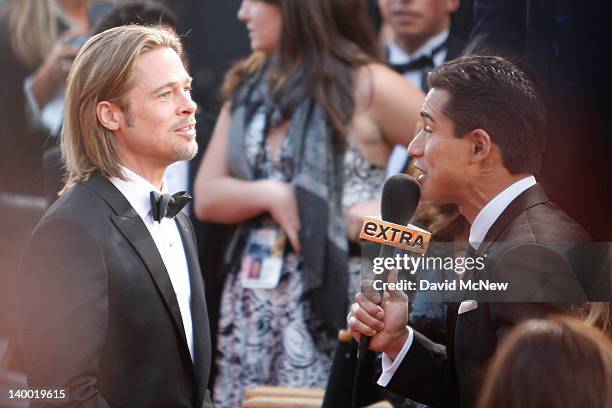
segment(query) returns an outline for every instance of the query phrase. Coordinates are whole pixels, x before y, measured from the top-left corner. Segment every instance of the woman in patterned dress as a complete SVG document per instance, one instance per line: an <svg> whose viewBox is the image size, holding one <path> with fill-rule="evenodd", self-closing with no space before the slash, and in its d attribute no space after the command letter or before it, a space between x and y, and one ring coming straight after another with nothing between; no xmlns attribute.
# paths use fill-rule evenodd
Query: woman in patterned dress
<svg viewBox="0 0 612 408"><path fill-rule="evenodd" d="M213 399L219 407L241 407L244 390L262 384L301 387L325 387L338 328L344 327L349 295L358 289L349 282L359 280L359 251L352 251L363 217L379 212L379 195L388 156L393 145L410 143L424 95L378 61L376 47L363 0L243 0L237 17L246 24L254 53L229 71L224 86L225 102L195 183L195 212L201 220L237 225L234 236L225 253L225 283L221 303L216 364L217 375Z"/></svg>

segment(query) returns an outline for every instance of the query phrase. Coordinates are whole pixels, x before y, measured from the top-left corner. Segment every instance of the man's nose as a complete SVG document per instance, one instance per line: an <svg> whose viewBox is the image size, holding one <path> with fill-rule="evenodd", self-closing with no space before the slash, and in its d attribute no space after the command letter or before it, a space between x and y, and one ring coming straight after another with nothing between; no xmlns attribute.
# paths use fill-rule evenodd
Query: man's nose
<svg viewBox="0 0 612 408"><path fill-rule="evenodd" d="M411 157L420 157L423 155L424 145L424 131L421 129L417 134L409 145L407 149L407 154Z"/></svg>
<svg viewBox="0 0 612 408"><path fill-rule="evenodd" d="M180 109L181 114L193 115L195 112L197 108L197 104L195 103L191 97L190 93L184 91L183 96L183 100Z"/></svg>
<svg viewBox="0 0 612 408"><path fill-rule="evenodd" d="M237 17L239 21L245 22L247 18L246 12L246 8L245 1L243 0L237 14Z"/></svg>

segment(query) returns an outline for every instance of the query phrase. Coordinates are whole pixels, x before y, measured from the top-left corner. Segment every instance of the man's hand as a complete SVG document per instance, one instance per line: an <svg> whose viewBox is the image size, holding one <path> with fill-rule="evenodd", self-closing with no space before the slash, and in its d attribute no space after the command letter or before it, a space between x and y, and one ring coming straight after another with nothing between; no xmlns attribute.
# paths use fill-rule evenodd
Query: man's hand
<svg viewBox="0 0 612 408"><path fill-rule="evenodd" d="M362 281L362 291L356 295L356 301L351 307L347 320L349 330L358 343L362 335L371 336L370 349L374 351L386 353L390 358L394 359L400 351L408 338L407 322L408 318L408 298L406 294L399 290L385 292L381 303L380 294L372 288L372 281ZM388 282L397 282L397 270L392 270L389 274Z"/></svg>

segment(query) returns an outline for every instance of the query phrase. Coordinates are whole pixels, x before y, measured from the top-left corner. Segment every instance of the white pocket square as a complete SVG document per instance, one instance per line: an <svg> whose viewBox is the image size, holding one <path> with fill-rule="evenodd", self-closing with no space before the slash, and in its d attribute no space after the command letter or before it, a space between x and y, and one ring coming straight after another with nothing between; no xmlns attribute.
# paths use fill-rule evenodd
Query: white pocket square
<svg viewBox="0 0 612 408"><path fill-rule="evenodd" d="M478 308L478 302L474 300L466 300L461 303L458 310L458 315L474 310Z"/></svg>

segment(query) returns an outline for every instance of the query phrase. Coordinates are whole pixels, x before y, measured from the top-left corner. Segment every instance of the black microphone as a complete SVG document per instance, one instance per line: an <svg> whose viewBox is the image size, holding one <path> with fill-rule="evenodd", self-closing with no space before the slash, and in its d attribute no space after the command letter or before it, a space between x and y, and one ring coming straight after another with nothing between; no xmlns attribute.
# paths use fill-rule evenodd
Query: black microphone
<svg viewBox="0 0 612 408"><path fill-rule="evenodd" d="M388 178L383 186L381 202L381 216L382 220L388 222L404 226L408 224L414 215L420 199L420 187L416 180L406 174L398 174ZM357 393L359 388L359 373L369 347L371 337L362 335L360 339L358 350L358 361L355 375L353 391L353 407L356 407L357 397ZM379 257L381 258L392 257L395 252L395 247L388 245L382 245ZM387 281L389 271L385 268L380 277L381 282ZM381 302L384 290L380 289L380 294Z"/></svg>
<svg viewBox="0 0 612 408"><path fill-rule="evenodd" d="M414 215L420 200L420 187L417 181L406 174L398 174L390 177L384 184L383 188L381 202L381 219L384 221L404 226L408 224ZM381 258L393 257L395 251L395 247L388 245L382 245L379 256ZM381 282L386 282L389 271L385 268L380 277ZM380 290L381 300L384 290Z"/></svg>

